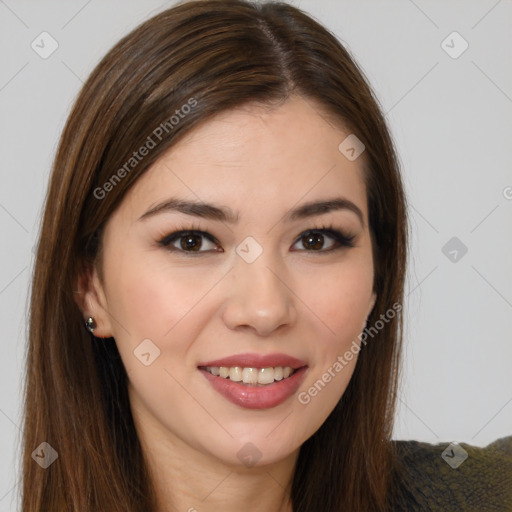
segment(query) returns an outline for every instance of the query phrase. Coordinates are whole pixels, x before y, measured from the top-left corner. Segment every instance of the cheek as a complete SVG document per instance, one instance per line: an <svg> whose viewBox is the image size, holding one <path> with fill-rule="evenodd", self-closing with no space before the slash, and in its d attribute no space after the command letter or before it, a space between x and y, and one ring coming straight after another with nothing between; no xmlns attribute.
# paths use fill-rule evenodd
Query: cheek
<svg viewBox="0 0 512 512"><path fill-rule="evenodd" d="M311 295L308 305L318 318L312 326L312 335L315 339L313 359L317 362L311 368L306 382L298 399L308 413L311 429L318 428L339 401L350 381L356 364L361 344L359 338L369 311L373 285L373 270L371 265L363 260L357 263L338 267L330 273L324 270L316 276L312 275L308 280L311 288L312 283L316 283L316 293Z"/></svg>
<svg viewBox="0 0 512 512"><path fill-rule="evenodd" d="M119 260L115 272L111 274L110 286L112 299L109 303L111 316L116 318L114 337L130 382L130 391L135 403L151 411L152 415L174 430L181 428L181 423L169 420L169 406L179 407L181 417L199 418L203 424L208 421L207 415L203 416L195 401L191 400L187 390L194 389L194 381L189 379L189 360L194 354L189 350L215 311L208 304L208 292L223 275L213 270L206 272L198 268L171 267L164 262L153 261L150 265L144 264L144 258L132 258ZM180 435L187 437L186 428Z"/></svg>
<svg viewBox="0 0 512 512"><path fill-rule="evenodd" d="M198 268L171 268L164 263L146 258L151 263L145 264L144 257L126 259L119 262L110 282L111 296L113 300L108 302L113 314L119 314L132 329L134 336L154 337L161 338L173 330L176 325L190 313L201 300L219 277L213 272L204 272Z"/></svg>
<svg viewBox="0 0 512 512"><path fill-rule="evenodd" d="M308 279L303 284L304 295L309 289L309 294L304 296L309 297L305 303L318 317L322 322L325 342L326 346L341 347L347 342L347 337L357 336L361 331L369 311L373 285L373 270L371 264L363 262L352 265L338 266L327 273L324 268L316 274L312 273Z"/></svg>
<svg viewBox="0 0 512 512"><path fill-rule="evenodd" d="M109 274L109 312L112 319L113 333L127 372L134 370L139 373L141 364L134 356L142 342L149 339L157 347L152 349L159 355L152 367L163 366L182 371L181 366L186 365L191 355L189 350L214 313L214 305L209 306L210 293L224 274L219 270L201 268L197 266L180 267L172 266L162 260L141 255L137 257L131 256L118 259ZM156 374L152 372L147 376Z"/></svg>

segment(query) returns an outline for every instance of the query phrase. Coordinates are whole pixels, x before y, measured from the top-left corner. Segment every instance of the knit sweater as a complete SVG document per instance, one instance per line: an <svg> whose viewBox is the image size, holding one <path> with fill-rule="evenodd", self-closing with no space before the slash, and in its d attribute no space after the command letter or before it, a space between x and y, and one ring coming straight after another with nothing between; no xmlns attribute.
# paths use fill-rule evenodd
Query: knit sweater
<svg viewBox="0 0 512 512"><path fill-rule="evenodd" d="M448 443L432 444L415 441L393 441L398 461L399 480L400 484L392 501L392 511L408 512L419 511L466 512L512 512L512 435L497 440L483 448L469 445L464 443L456 444Z"/></svg>

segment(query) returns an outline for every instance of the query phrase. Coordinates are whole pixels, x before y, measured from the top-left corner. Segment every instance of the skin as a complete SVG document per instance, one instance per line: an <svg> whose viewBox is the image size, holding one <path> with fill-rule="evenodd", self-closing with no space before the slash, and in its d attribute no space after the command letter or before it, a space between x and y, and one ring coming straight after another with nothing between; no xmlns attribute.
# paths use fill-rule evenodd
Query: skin
<svg viewBox="0 0 512 512"><path fill-rule="evenodd" d="M97 324L96 337L114 337L128 374L130 400L137 431L155 479L160 511L291 511L289 490L300 445L320 427L344 392L351 377L357 356L305 406L296 396L312 386L356 340L374 304L372 255L362 157L350 162L337 148L350 132L332 124L313 101L294 97L272 108L253 105L223 113L202 124L173 147L141 177L106 224L103 241L103 278L94 268L80 280L81 302L84 317L93 316ZM215 391L197 368L198 363L244 352L263 354L281 352L307 361L307 374L297 393L277 407L252 411L231 403ZM227 206L239 214L237 225L168 211L140 220L141 215L157 204L173 196ZM287 211L303 203L340 196L354 203L363 213L363 222L350 209L339 210L291 222L282 220ZM180 229L200 229L213 235L218 242L195 238L203 253L173 252L157 243L165 236ZM327 251L337 243L327 235L320 236L320 250L313 250L301 236L305 231L330 226L354 237L354 246ZM234 250L248 236L252 236L264 251L252 264L241 258ZM161 354L147 367L133 353L143 339L151 339ZM249 441L262 453L256 465L246 468L236 453Z"/></svg>

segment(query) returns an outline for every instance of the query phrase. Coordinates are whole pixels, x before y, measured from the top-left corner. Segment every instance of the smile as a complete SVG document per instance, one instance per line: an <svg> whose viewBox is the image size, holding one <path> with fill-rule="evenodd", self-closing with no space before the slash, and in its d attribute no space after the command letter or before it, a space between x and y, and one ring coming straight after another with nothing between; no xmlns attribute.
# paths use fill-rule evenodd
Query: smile
<svg viewBox="0 0 512 512"><path fill-rule="evenodd" d="M225 399L245 409L266 409L275 407L289 400L297 391L304 379L308 369L306 361L284 354L237 354L219 359L201 362L197 368L206 379L213 389Z"/></svg>
<svg viewBox="0 0 512 512"><path fill-rule="evenodd" d="M249 367L224 367L209 366L204 369L213 375L236 382L242 383L248 385L265 386L289 378L295 371L292 367L288 366L267 367L263 368Z"/></svg>

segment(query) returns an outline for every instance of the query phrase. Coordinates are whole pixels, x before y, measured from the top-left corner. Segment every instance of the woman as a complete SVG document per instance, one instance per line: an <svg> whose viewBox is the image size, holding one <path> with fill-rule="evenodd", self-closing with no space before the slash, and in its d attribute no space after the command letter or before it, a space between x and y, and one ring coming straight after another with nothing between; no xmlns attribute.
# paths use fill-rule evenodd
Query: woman
<svg viewBox="0 0 512 512"><path fill-rule="evenodd" d="M307 15L286 4L255 4L233 0L187 2L153 17L120 41L102 60L83 87L64 129L50 181L33 283L26 395L23 511L117 511L224 510L307 511L436 510L512 506L509 476L512 458L496 446L489 452L465 447L484 482L473 486L463 464L455 472L426 444L390 442L401 347L401 318L407 238L405 200L393 144L365 77L340 43ZM498 463L505 472L487 475ZM430 483L423 475L430 473L439 480Z"/></svg>

